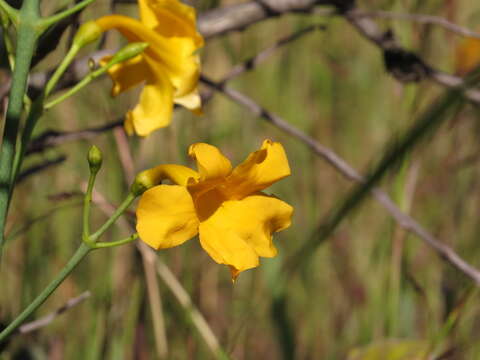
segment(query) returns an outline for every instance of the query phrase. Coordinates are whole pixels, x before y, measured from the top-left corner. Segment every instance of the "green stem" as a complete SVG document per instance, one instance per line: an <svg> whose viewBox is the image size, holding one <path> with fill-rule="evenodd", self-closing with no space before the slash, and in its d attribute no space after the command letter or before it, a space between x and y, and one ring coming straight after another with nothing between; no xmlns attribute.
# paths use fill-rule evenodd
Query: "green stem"
<svg viewBox="0 0 480 360"><path fill-rule="evenodd" d="M45 99L49 95L57 83L68 67L72 62L78 53L80 48L74 44L69 50L68 52L49 80L45 88L44 95L45 93Z"/></svg>
<svg viewBox="0 0 480 360"><path fill-rule="evenodd" d="M38 0L24 0L20 13L21 20L18 27L16 50L15 65L6 117L2 146L0 152L0 258L4 241L4 235L6 219L9 205L12 182L12 169L16 143L18 132L20 119L23 107L23 101L26 91L27 81L32 57L35 50L38 36L38 31L36 25L39 15L39 7Z"/></svg>
<svg viewBox="0 0 480 360"><path fill-rule="evenodd" d="M13 194L14 185L17 179L29 142L34 129L38 120L43 114L43 105L44 97L40 96L32 105L25 122L25 126L21 135L20 142L17 147L17 150L14 157L13 164L12 176L11 177L12 185L10 188L10 200Z"/></svg>
<svg viewBox="0 0 480 360"><path fill-rule="evenodd" d="M80 11L95 1L96 0L84 0L76 5L64 11L44 19L40 22L40 25L43 30L47 29L54 24L75 13Z"/></svg>
<svg viewBox="0 0 480 360"><path fill-rule="evenodd" d="M131 204L135 200L136 196L130 192L129 194L125 199L121 205L117 208L112 216L93 234L89 238L89 243L96 243L102 234L103 235L110 226L112 226Z"/></svg>
<svg viewBox="0 0 480 360"><path fill-rule="evenodd" d="M83 243L82 243L75 253L69 261L56 277L37 297L21 314L16 317L14 321L7 326L0 334L0 344L19 327L34 311L38 309L63 281L77 266L81 261L91 250L89 246Z"/></svg>
<svg viewBox="0 0 480 360"><path fill-rule="evenodd" d="M116 241L108 242L101 242L97 243L92 246L94 249L115 247L126 244L135 241L139 237L138 233L134 233L136 234L133 234L127 238Z"/></svg>
<svg viewBox="0 0 480 360"><path fill-rule="evenodd" d="M14 49L14 48L12 40L8 31L9 26L11 21L5 13L5 12L0 11L1 22L2 30L3 28L2 35L3 41L5 45L5 49L7 53L7 56L10 68L13 72L15 60Z"/></svg>
<svg viewBox="0 0 480 360"><path fill-rule="evenodd" d="M19 11L16 9L10 6L6 1L2 0L0 0L0 9L5 12L11 22L16 26L18 25L19 21Z"/></svg>
<svg viewBox="0 0 480 360"><path fill-rule="evenodd" d="M109 60L107 64L96 70L90 73L72 88L57 98L45 104L44 109L49 109L59 103L78 92L92 81L102 75L115 65L123 62L135 57L144 51L148 45L147 43L130 43L121 49Z"/></svg>
<svg viewBox="0 0 480 360"><path fill-rule="evenodd" d="M61 95L49 102L44 105L44 109L47 110L70 97L75 94L86 86L91 82L105 73L108 69L114 65L110 63L90 73L85 77L78 83L73 87Z"/></svg>
<svg viewBox="0 0 480 360"><path fill-rule="evenodd" d="M97 173L96 171L91 171L87 187L86 193L84 197L83 220L83 241L89 242L90 228L89 222L91 205L92 199L92 193Z"/></svg>

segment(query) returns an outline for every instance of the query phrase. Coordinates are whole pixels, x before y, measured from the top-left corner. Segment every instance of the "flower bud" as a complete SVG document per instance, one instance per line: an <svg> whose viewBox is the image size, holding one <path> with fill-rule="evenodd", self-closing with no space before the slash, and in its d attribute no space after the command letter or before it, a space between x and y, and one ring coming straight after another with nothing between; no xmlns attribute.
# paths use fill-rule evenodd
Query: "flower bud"
<svg viewBox="0 0 480 360"><path fill-rule="evenodd" d="M131 188L130 192L136 196L138 196L142 195L145 191L156 185L157 185L156 180L152 178L150 170L146 170L141 172L136 176Z"/></svg>
<svg viewBox="0 0 480 360"><path fill-rule="evenodd" d="M126 61L142 53L149 45L148 43L138 42L134 42L136 43L130 43L125 46L118 51L111 59L108 64L114 64Z"/></svg>
<svg viewBox="0 0 480 360"><path fill-rule="evenodd" d="M103 29L94 21L89 21L82 24L75 35L73 41L73 46L81 48L93 42L99 38L103 34Z"/></svg>
<svg viewBox="0 0 480 360"><path fill-rule="evenodd" d="M87 157L91 173L95 174L100 170L102 163L102 154L99 148L94 145L93 144L89 150Z"/></svg>

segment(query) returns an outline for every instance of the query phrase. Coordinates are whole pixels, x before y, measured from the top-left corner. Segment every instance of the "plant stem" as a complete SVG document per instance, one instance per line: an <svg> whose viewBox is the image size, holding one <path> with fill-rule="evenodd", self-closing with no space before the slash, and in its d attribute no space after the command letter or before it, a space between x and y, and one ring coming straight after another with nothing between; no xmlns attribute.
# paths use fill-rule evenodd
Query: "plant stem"
<svg viewBox="0 0 480 360"><path fill-rule="evenodd" d="M114 247L126 244L135 241L139 237L138 233L134 233L136 234L133 234L127 238L116 241L108 242L101 242L97 243L92 246L94 249L105 248Z"/></svg>
<svg viewBox="0 0 480 360"><path fill-rule="evenodd" d="M97 78L105 73L108 69L114 65L110 63L90 73L74 86L63 94L52 100L48 102L44 105L44 109L47 110L70 97L82 89L91 82Z"/></svg>
<svg viewBox="0 0 480 360"><path fill-rule="evenodd" d="M78 53L80 49L78 46L73 45L68 52L47 83L44 93L45 94L45 98L48 97L51 92L55 86L58 82L60 78Z"/></svg>
<svg viewBox="0 0 480 360"><path fill-rule="evenodd" d="M114 224L117 220L125 211L131 204L135 200L136 196L134 194L130 193L125 199L121 205L117 208L112 216L93 234L89 238L89 242L96 243L100 237L110 226Z"/></svg>
<svg viewBox="0 0 480 360"><path fill-rule="evenodd" d="M73 256L56 277L37 297L21 314L16 317L14 321L7 326L0 334L0 344L19 327L34 311L38 309L63 281L76 267L81 261L92 249L86 244L82 243Z"/></svg>
<svg viewBox="0 0 480 360"><path fill-rule="evenodd" d="M83 220L83 233L82 238L84 242L89 242L90 228L89 222L93 188L95 181L96 176L98 172L91 170L88 182L86 193L84 197Z"/></svg>
<svg viewBox="0 0 480 360"><path fill-rule="evenodd" d="M84 0L76 5L64 11L44 19L40 22L40 26L45 30L47 29L54 24L71 15L75 13L80 11L90 4L96 0Z"/></svg>
<svg viewBox="0 0 480 360"><path fill-rule="evenodd" d="M11 22L16 26L18 25L19 19L19 11L16 9L12 7L4 0L0 0L0 9L5 12Z"/></svg>
<svg viewBox="0 0 480 360"><path fill-rule="evenodd" d="M2 146L0 152L0 259L2 252L6 219L10 200L10 196L12 184L12 168L20 119L22 113L24 96L26 91L27 81L29 71L32 57L36 47L37 39L39 35L36 25L39 17L39 5L38 0L25 0L20 11L20 22L18 28L16 48L15 66L13 74L12 83L6 117Z"/></svg>
<svg viewBox="0 0 480 360"><path fill-rule="evenodd" d="M11 180L12 185L10 188L10 200L13 195L13 189L25 155L32 134L36 124L38 120L43 114L43 101L44 97L40 96L32 105L27 117L25 121L25 126L22 133L19 144L17 146L17 150L14 156L12 173Z"/></svg>
<svg viewBox="0 0 480 360"><path fill-rule="evenodd" d="M10 70L13 72L15 59L14 58L14 52L13 48L14 48L12 40L8 31L9 26L11 22L9 18L4 12L0 11L1 26L3 30L2 33L3 41L4 43L8 61L9 62Z"/></svg>

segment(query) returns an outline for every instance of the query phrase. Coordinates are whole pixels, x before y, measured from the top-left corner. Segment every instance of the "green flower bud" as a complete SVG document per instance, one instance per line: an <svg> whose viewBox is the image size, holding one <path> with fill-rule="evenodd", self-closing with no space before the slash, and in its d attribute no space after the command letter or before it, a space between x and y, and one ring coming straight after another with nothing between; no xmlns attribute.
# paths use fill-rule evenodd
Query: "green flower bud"
<svg viewBox="0 0 480 360"><path fill-rule="evenodd" d="M141 195L147 190L151 188L157 184L150 174L152 170L146 170L141 172L136 176L131 188L130 192L136 196L140 196Z"/></svg>
<svg viewBox="0 0 480 360"><path fill-rule="evenodd" d="M95 174L100 170L102 163L102 154L99 148L94 145L93 144L89 150L87 157L91 173Z"/></svg>
<svg viewBox="0 0 480 360"><path fill-rule="evenodd" d="M132 43L130 43L125 46L118 51L112 58L109 62L109 64L114 64L126 61L142 53L149 45L148 43L136 42Z"/></svg>
<svg viewBox="0 0 480 360"><path fill-rule="evenodd" d="M73 46L81 48L93 42L99 38L103 34L103 29L94 21L89 21L82 24L75 35L73 41Z"/></svg>

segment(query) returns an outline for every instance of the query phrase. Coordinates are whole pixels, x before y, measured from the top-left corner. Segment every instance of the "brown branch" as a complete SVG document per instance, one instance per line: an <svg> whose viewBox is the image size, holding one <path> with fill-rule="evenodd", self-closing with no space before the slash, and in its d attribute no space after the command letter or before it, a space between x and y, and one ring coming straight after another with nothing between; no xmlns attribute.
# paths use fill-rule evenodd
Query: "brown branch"
<svg viewBox="0 0 480 360"><path fill-rule="evenodd" d="M385 32L370 18L365 15L376 15L372 12L368 13L354 8L348 9L349 2L333 1L289 0L271 1L265 2L253 1L212 10L200 15L198 25L201 32L206 38L221 35L234 30L240 30L259 22L272 17L294 12L310 13L319 5L332 5L334 9L316 9L314 13L318 14L320 10L322 15L341 15L363 36L383 51L386 68L397 80L405 82L429 79L447 88L461 87L465 84L462 78L441 71L429 65L414 53L403 48L396 42L391 31ZM435 20L422 15L416 17L418 21L433 21L458 33L479 36L469 30L444 21ZM480 105L480 90L469 89L464 92L466 99ZM415 15L411 15L412 20Z"/></svg>
<svg viewBox="0 0 480 360"><path fill-rule="evenodd" d="M480 34L465 27L456 24L449 21L443 17L423 14L416 14L400 13L385 11L359 11L355 11L357 17L383 18L388 19L402 20L414 22L424 24L431 24L440 26L451 32L461 36L477 38L480 39Z"/></svg>
<svg viewBox="0 0 480 360"><path fill-rule="evenodd" d="M49 325L51 323L59 316L89 298L91 295L90 291L86 291L78 296L69 300L62 306L53 312L41 318L31 322L25 324L19 327L17 333L24 334L32 332Z"/></svg>
<svg viewBox="0 0 480 360"><path fill-rule="evenodd" d="M29 177L40 172L45 170L53 166L59 165L67 159L66 155L61 155L51 160L47 160L39 164L34 165L24 170L19 174L17 182L16 181L17 185L25 180Z"/></svg>
<svg viewBox="0 0 480 360"><path fill-rule="evenodd" d="M73 141L90 139L112 129L123 125L123 118L122 118L100 126L85 129L76 131L64 131L48 130L33 139L26 153L30 154L42 152L49 148Z"/></svg>
<svg viewBox="0 0 480 360"><path fill-rule="evenodd" d="M363 183L365 178L333 151L319 143L314 139L293 126L277 115L269 111L257 104L254 100L243 94L222 84L218 84L204 76L200 80L207 85L222 93L233 101L247 109L256 116L270 123L281 130L304 143L315 154L322 158L347 179L356 183ZM480 271L466 262L447 245L442 243L432 235L410 216L402 212L386 193L382 190L378 188L372 188L371 193L376 200L385 208L399 225L406 230L410 231L416 235L432 248L435 250L438 255L448 263L463 273L478 285L480 285Z"/></svg>
<svg viewBox="0 0 480 360"><path fill-rule="evenodd" d="M242 30L250 26L266 19L279 16L288 13L309 13L318 5L328 5L333 1L317 0L269 0L259 1L257 0L228 6L211 10L207 12L200 14L198 18L198 28L200 33L207 39L234 31Z"/></svg>
<svg viewBox="0 0 480 360"><path fill-rule="evenodd" d="M325 30L325 26L321 25L311 25L284 37L275 42L275 43L264 49L252 57L234 66L230 70L218 83L224 84L230 81L244 73L255 69L260 64L282 47L291 43L316 30ZM206 104L210 100L214 93L214 89L208 89L202 93L202 104Z"/></svg>
<svg viewBox="0 0 480 360"><path fill-rule="evenodd" d="M397 14L382 12L370 12L351 7L353 0L255 0L249 2L227 6L211 10L199 15L197 24L200 32L207 39L234 31L242 30L250 26L270 18L293 13L298 13L334 16L342 16L365 38L376 45L383 53L386 68L398 81L407 82L429 79L447 88L461 87L465 84L462 78L441 71L431 66L413 52L409 51L398 44L391 31L384 32L369 16L388 16L402 18L416 19L420 22L435 22L456 32L475 36L479 35L457 25L427 15L403 14ZM57 88L64 88L75 83L89 72L88 62L90 58L99 59L109 52L102 51L74 62L72 69ZM30 83L33 91L37 91L43 87L49 73L32 74ZM464 92L466 98L476 104L480 104L480 91L475 89L469 89ZM321 5L328 6L321 8L317 7Z"/></svg>

